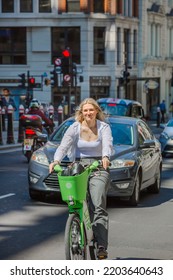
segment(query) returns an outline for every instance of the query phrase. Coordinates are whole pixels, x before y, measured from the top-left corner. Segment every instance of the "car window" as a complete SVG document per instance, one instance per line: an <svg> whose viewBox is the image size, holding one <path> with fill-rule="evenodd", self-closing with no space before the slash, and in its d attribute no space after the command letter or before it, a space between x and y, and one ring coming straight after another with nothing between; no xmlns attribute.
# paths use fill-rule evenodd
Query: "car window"
<svg viewBox="0 0 173 280"><path fill-rule="evenodd" d="M127 116L128 116L129 112L128 107L126 104L121 105L123 104L109 103L103 103L99 104L101 108L104 112L105 113L111 115Z"/></svg>
<svg viewBox="0 0 173 280"><path fill-rule="evenodd" d="M134 141L134 132L133 127L132 125L115 123L110 123L111 129L112 130L113 142L114 145L133 145Z"/></svg>
<svg viewBox="0 0 173 280"><path fill-rule="evenodd" d="M132 117L137 117L137 118L142 116L141 107L140 107L137 105L133 105L132 108Z"/></svg>
<svg viewBox="0 0 173 280"><path fill-rule="evenodd" d="M142 123L138 123L138 124L137 128L138 126L139 140L139 144L144 144L142 143L146 140L150 140L154 139L154 136L145 124L146 123L140 122Z"/></svg>
<svg viewBox="0 0 173 280"><path fill-rule="evenodd" d="M61 125L55 134L54 134L51 140L51 141L55 141L60 142L62 139L66 131L69 127L74 121L66 121L63 125L62 123L62 127Z"/></svg>

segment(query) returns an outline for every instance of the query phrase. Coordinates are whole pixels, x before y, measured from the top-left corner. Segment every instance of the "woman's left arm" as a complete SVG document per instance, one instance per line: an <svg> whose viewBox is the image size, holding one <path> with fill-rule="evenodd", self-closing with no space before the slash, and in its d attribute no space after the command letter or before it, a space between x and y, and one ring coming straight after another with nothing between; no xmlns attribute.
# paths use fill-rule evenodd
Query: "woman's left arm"
<svg viewBox="0 0 173 280"><path fill-rule="evenodd" d="M109 125L107 124L105 124L102 130L102 157L106 157L110 158L113 154L114 153L113 144L113 139L111 129Z"/></svg>

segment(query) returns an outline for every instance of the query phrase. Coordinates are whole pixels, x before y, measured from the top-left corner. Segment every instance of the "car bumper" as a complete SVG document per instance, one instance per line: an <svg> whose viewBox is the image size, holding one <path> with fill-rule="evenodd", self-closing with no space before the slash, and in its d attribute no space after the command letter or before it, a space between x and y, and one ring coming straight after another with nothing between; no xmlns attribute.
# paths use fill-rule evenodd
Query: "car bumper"
<svg viewBox="0 0 173 280"><path fill-rule="evenodd" d="M53 172L54 173L49 174L47 166L42 166L42 168L40 168L40 164L34 163L30 166L28 174L29 188L29 190L46 193L60 193L59 182L58 183L57 173ZM130 197L132 194L134 189L135 181L135 176L136 172L133 170L125 169L121 168L123 169L118 169L110 170L110 183L108 191L108 196L121 197Z"/></svg>

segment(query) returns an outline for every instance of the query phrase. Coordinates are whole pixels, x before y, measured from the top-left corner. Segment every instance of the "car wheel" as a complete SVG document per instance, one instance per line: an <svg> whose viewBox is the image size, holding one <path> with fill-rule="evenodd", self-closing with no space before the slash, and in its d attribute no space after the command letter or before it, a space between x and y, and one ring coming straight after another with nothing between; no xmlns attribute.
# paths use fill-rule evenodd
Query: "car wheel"
<svg viewBox="0 0 173 280"><path fill-rule="evenodd" d="M148 190L151 194L152 193L158 194L160 192L161 180L161 169L159 169L156 179L154 184L148 187Z"/></svg>
<svg viewBox="0 0 173 280"><path fill-rule="evenodd" d="M133 193L129 199L129 205L133 206L137 206L139 202L140 194L141 182L139 173L138 172L136 179L135 186L133 192Z"/></svg>

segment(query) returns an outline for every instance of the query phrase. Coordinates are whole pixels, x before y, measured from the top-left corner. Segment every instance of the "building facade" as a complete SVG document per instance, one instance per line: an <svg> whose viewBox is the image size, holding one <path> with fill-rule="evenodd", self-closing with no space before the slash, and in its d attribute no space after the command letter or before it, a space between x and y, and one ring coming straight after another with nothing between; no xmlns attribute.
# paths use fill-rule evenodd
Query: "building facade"
<svg viewBox="0 0 173 280"><path fill-rule="evenodd" d="M107 97L114 97L136 99L142 103L149 117L154 116L154 111L157 104L161 99L165 99L168 105L172 98L171 86L172 72L172 20L172 1L112 0L33 0L0 0L0 89L9 86L17 104L23 103L26 97L34 97L45 103L53 103L56 109L60 103L69 104L74 101L77 105L83 99L90 96L94 98ZM62 52L66 47L70 48L72 55L72 61L76 65L77 73L74 78L74 82L67 86L63 84L63 75L57 71L57 84L53 87L46 85L45 80L50 78L56 59L62 57ZM26 82L26 88L20 88L15 80L19 79L19 75L24 73L27 81L28 76L35 78L37 86L32 89ZM159 84L158 88L150 89L152 81Z"/></svg>

